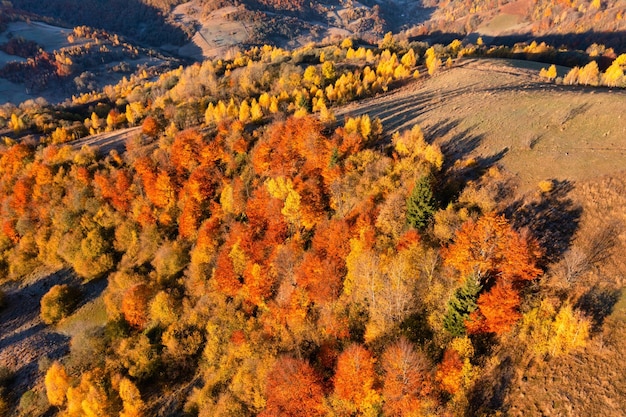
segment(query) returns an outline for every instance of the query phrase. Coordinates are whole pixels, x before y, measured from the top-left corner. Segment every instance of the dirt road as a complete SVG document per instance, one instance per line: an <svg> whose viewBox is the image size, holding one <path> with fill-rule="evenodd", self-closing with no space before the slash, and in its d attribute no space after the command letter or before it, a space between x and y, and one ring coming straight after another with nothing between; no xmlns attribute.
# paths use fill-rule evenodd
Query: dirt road
<svg viewBox="0 0 626 417"><path fill-rule="evenodd" d="M87 145L99 149L102 154L107 154L114 149L121 153L125 151L126 140L141 132L141 127L137 126L119 130L93 135L71 142L71 146L75 149L78 150Z"/></svg>

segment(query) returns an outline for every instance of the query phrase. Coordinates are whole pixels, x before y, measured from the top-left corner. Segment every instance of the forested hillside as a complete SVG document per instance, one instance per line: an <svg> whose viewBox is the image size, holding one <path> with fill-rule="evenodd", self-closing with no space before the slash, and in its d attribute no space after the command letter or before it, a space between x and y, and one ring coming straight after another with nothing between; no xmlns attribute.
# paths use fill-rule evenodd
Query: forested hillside
<svg viewBox="0 0 626 417"><path fill-rule="evenodd" d="M94 0L88 1L64 1L54 0L45 2L26 0L15 0L10 2L15 8L49 18L61 23L72 26L79 26L84 25L117 33L152 46L158 46L166 43L180 44L186 41L188 36L181 27L173 25L167 18L167 12L172 3L167 1L158 1L154 2L137 0L116 0L103 2Z"/></svg>
<svg viewBox="0 0 626 417"><path fill-rule="evenodd" d="M536 364L569 364L590 346L606 345L606 358L618 351L612 330L604 340L602 323L619 299L620 277L600 275L624 238L620 221L587 233L588 242L570 250L582 209L566 205L568 182L546 177L527 200L517 197L509 174L493 162L463 154L463 141L441 146L436 129L427 137L418 124L393 131L367 113L338 120L334 113L344 105L454 70L455 61L465 56L512 56L542 54L553 59L572 56L543 44L494 49L456 41L444 46L398 40L389 34L376 45L361 48L348 39L336 45L306 47L292 51L266 46L149 77L145 73L57 106L35 102L0 107L3 144L0 154L0 263L5 279L7 312L19 307L20 282L58 282L40 300L40 325L69 336L70 341L36 363L2 369L0 407L8 415L113 416L193 415L338 416L499 415L529 406L560 411L559 405L548 405L537 391L525 400L517 385L542 378ZM613 55L611 70L602 71L590 56L571 78L558 76L559 83L624 86L626 58ZM112 133L126 127L138 127L126 142L111 142L107 152L75 143L84 136ZM558 77L546 68L544 85ZM20 337L0 339L9 349ZM33 379L23 369L38 368ZM616 95L617 109L625 96Z"/></svg>

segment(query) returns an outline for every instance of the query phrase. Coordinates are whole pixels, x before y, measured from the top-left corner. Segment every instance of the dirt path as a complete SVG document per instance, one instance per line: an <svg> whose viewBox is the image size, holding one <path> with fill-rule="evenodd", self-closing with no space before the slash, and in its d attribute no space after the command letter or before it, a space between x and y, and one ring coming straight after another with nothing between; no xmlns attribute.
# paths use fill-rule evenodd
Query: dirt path
<svg viewBox="0 0 626 417"><path fill-rule="evenodd" d="M562 86L545 83L538 78L539 68L548 65L522 61L486 59L468 59L434 76L416 80L392 92L345 106L336 111L337 117L367 114L380 118L386 131L391 133L420 124L428 139L440 144L445 151L448 162L464 158L498 162L518 177L523 187L533 187L542 179L583 180L623 170L626 157L626 121L620 109L626 108L626 90Z"/></svg>
<svg viewBox="0 0 626 417"><path fill-rule="evenodd" d="M141 131L141 127L137 126L119 130L93 135L71 142L71 146L75 149L78 150L87 145L99 149L102 154L107 154L114 149L121 153L125 152L125 145L127 140L137 134Z"/></svg>

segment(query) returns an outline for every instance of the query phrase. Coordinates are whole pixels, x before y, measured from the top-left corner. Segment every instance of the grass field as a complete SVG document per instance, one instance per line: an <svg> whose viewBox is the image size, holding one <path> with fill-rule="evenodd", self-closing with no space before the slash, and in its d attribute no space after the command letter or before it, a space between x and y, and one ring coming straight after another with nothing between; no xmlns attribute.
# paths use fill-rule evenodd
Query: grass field
<svg viewBox="0 0 626 417"><path fill-rule="evenodd" d="M494 36L499 34L516 28L521 22L521 17L517 15L509 14L499 14L491 20L486 24L481 26L477 29L479 33Z"/></svg>
<svg viewBox="0 0 626 417"><path fill-rule="evenodd" d="M248 30L243 22L228 19L227 16L237 10L235 7L225 7L217 10L202 18L198 21L194 20L199 17L193 11L199 7L194 1L178 5L173 12L176 20L184 22L194 22L200 26L193 37L192 42L178 49L179 54L201 60L207 57L223 56L230 48L238 47L247 41L249 37Z"/></svg>
<svg viewBox="0 0 626 417"><path fill-rule="evenodd" d="M70 337L84 333L85 329L93 327L104 326L107 321L107 316L104 302L102 296L99 297L86 303L70 316L57 325L57 332Z"/></svg>
<svg viewBox="0 0 626 417"><path fill-rule="evenodd" d="M23 85L16 84L0 77L0 104L6 102L16 103L20 103L31 98L32 98L27 92Z"/></svg>
<svg viewBox="0 0 626 417"><path fill-rule="evenodd" d="M33 41L40 45L48 52L72 45L66 38L72 33L72 29L63 28L46 24L41 22L13 22L7 25L7 30L0 34L0 43L6 42L9 36L17 37L21 37L27 40Z"/></svg>
<svg viewBox="0 0 626 417"><path fill-rule="evenodd" d="M429 139L442 145L448 152L448 159L471 158L486 161L495 160L519 179L520 187L525 190L531 189L541 180L550 179L580 181L623 170L626 156L626 121L621 111L626 105L626 91L559 86L542 82L538 78L539 69L547 65L514 60L466 60L450 70L445 70L433 77L415 81L404 87L387 94L346 106L338 111L338 116L367 114L380 118L387 131L391 132L408 128L417 123L421 125Z"/></svg>

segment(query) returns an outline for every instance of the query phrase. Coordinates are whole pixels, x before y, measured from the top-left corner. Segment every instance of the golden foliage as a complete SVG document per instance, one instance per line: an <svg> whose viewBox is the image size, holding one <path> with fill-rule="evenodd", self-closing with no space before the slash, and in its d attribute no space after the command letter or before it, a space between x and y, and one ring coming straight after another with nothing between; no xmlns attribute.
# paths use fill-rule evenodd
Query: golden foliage
<svg viewBox="0 0 626 417"><path fill-rule="evenodd" d="M66 393L69 387L69 378L62 364L57 361L54 361L46 373L44 381L46 389L47 398L51 405L58 406L64 405L66 401Z"/></svg>

